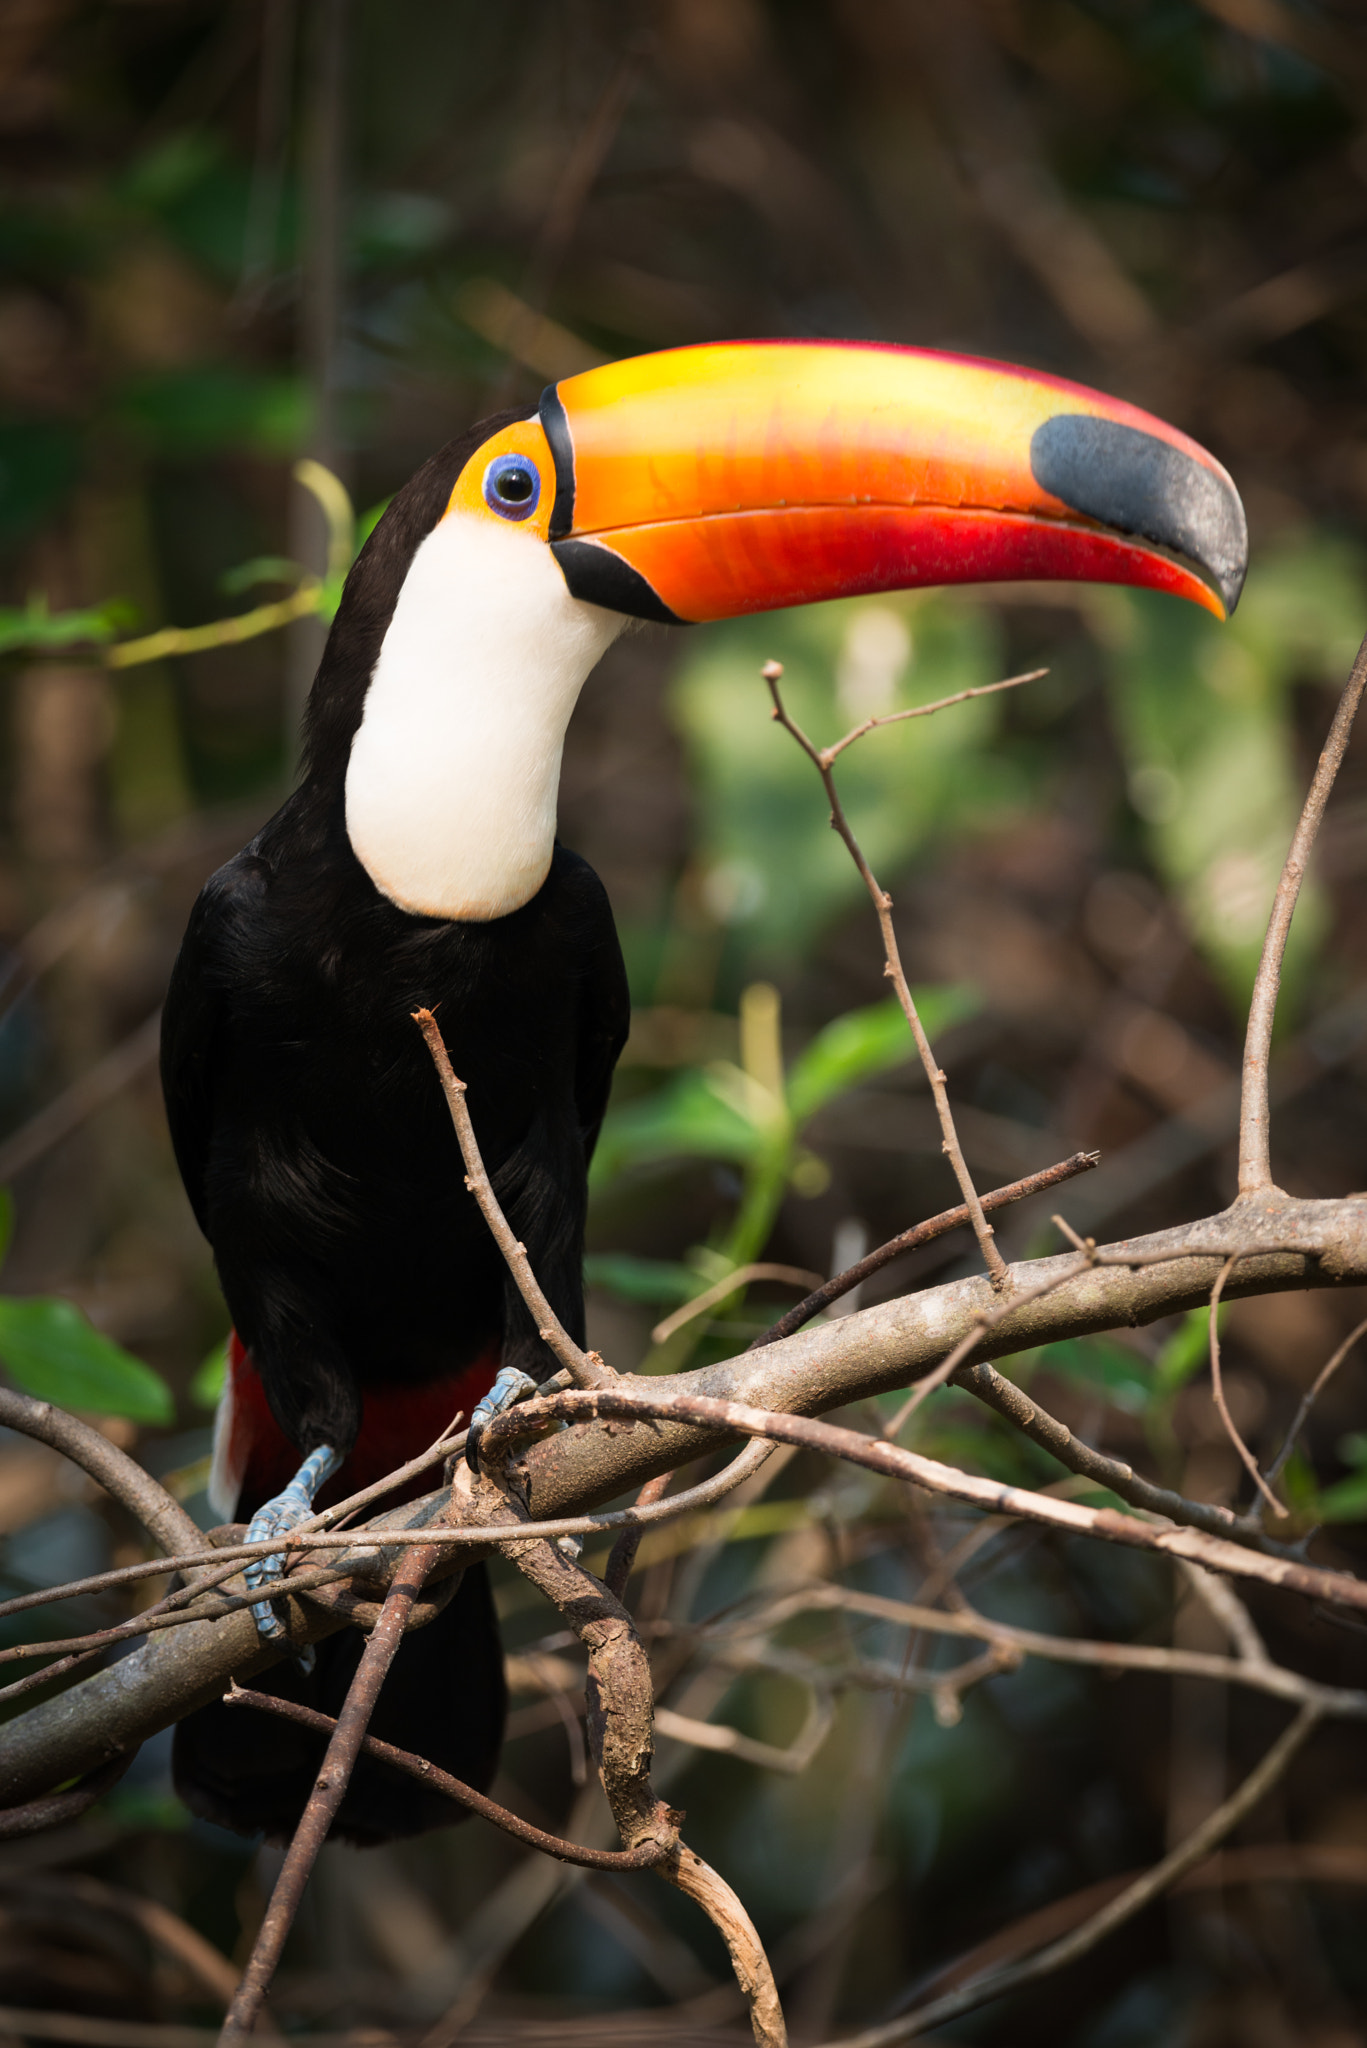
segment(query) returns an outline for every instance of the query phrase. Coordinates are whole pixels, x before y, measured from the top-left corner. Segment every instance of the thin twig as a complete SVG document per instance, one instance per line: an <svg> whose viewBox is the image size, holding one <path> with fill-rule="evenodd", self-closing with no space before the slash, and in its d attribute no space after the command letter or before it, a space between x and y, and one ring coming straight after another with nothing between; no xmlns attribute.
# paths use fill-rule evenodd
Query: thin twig
<svg viewBox="0 0 1367 2048"><path fill-rule="evenodd" d="M896 1259L972 1221L967 1204L961 1204L913 1226L873 1250L844 1271L832 1277L788 1311L747 1346L751 1352L795 1333L824 1309ZM1100 1152L1079 1152L1067 1160L979 1197L984 1213L990 1213L1055 1186L1099 1165Z"/></svg>
<svg viewBox="0 0 1367 2048"><path fill-rule="evenodd" d="M603 1576L603 1582L617 1599L621 1600L629 1581L642 1534L641 1526L637 1524L621 1530L614 1541ZM666 1492L672 1473L663 1473L646 1482L638 1494L635 1504L637 1508L649 1506L661 1499ZM754 1451L753 1443L746 1451Z"/></svg>
<svg viewBox="0 0 1367 2048"><path fill-rule="evenodd" d="M1339 1345L1321 1370L1308 1392L1304 1395L1281 1448L1269 1467L1266 1476L1269 1483L1274 1482L1279 1476L1320 1394L1354 1346L1367 1332L1367 1318L1364 1318Z"/></svg>
<svg viewBox="0 0 1367 2048"><path fill-rule="evenodd" d="M655 1326L650 1333L652 1345L662 1345L678 1330L740 1289L758 1281L771 1281L794 1287L808 1288L821 1277L807 1270L785 1265L753 1261L736 1269L692 1298Z"/></svg>
<svg viewBox="0 0 1367 2048"><path fill-rule="evenodd" d="M1008 1284L1008 1269L997 1246L963 1156L946 1091L945 1078L932 1050L904 972L892 917L892 898L878 883L843 810L830 766L818 748L788 714L778 685L784 671L781 664L770 660L761 671L774 703L773 718L787 730L818 770L830 807L830 823L846 846L864 882L877 915L885 954L885 976L891 980L916 1044L931 1089L943 1136L943 1148L963 1197L991 1282L997 1290Z"/></svg>
<svg viewBox="0 0 1367 2048"><path fill-rule="evenodd" d="M808 1417L755 1408L734 1401L696 1395L620 1388L576 1390L529 1402L493 1420L487 1438L494 1453L552 1421L654 1417L734 1435L761 1436L846 1459L889 1478L911 1482L927 1492L1000 1514L1194 1561L1229 1576L1249 1578L1355 1608L1367 1609L1367 1582L1347 1574L1261 1554L1188 1528L1154 1527L1139 1519L973 1475L883 1440Z"/></svg>
<svg viewBox="0 0 1367 2048"><path fill-rule="evenodd" d="M1209 1317L1209 1348L1213 1399L1227 1435L1262 1497L1279 1517L1286 1519L1290 1511L1277 1498L1262 1477L1256 1460L1239 1432L1230 1412L1224 1391L1218 1327L1219 1302L1224 1287L1238 1261L1239 1253L1233 1253L1226 1261L1212 1288Z"/></svg>
<svg viewBox="0 0 1367 2048"><path fill-rule="evenodd" d="M561 1861L589 1868L618 1870L650 1868L668 1853L668 1842L655 1839L628 1850L606 1851L581 1846L543 1831L421 1757L367 1734L361 1745L363 1753L402 1772L484 1818L514 1838ZM223 1697L227 1705L256 1708L330 1736L339 1725L333 1718L301 1704L234 1685Z"/></svg>
<svg viewBox="0 0 1367 2048"><path fill-rule="evenodd" d="M1261 1647L1257 1655L1224 1655L1159 1646L1060 1636L993 1619L967 1607L950 1611L836 1585L822 1584L770 1597L759 1610L749 1609L697 1630L696 1639L703 1647L737 1638L736 1660L747 1665L757 1661L744 1647L753 1637L771 1633L799 1614L833 1612L936 1635L986 1643L1017 1656L1090 1667L1111 1674L1127 1671L1187 1677L1240 1686L1298 1706L1309 1705L1327 1717L1356 1721L1367 1719L1367 1690L1328 1685L1274 1663ZM791 1656L781 1664L770 1658L770 1664L806 1682L897 1689L908 1682L897 1668L870 1659L842 1667ZM922 1690L919 1673L913 1685ZM1224 1584L1210 1576L1210 1585Z"/></svg>
<svg viewBox="0 0 1367 2048"><path fill-rule="evenodd" d="M1238 1184L1240 1194L1249 1194L1273 1186L1270 1156L1269 1062L1274 1021L1285 949L1300 890L1332 787L1346 752L1352 727L1367 681L1367 642L1365 638L1359 649L1328 734L1277 887L1250 1004L1244 1052L1240 1112Z"/></svg>
<svg viewBox="0 0 1367 2048"><path fill-rule="evenodd" d="M1040 668L986 685L971 687L926 704L890 713L869 717L832 745L819 751L817 758L822 768L829 768L844 750L872 730L896 723L931 715L971 699L1010 690L1049 674L1048 668Z"/></svg>
<svg viewBox="0 0 1367 2048"><path fill-rule="evenodd" d="M1030 1395L983 1360L961 1366L954 1376L955 1384L973 1394L1073 1472L1096 1483L1142 1511L1277 1555L1290 1555L1286 1548L1266 1537L1258 1526L1223 1505L1194 1500L1142 1478L1131 1466L1086 1444Z"/></svg>
<svg viewBox="0 0 1367 2048"><path fill-rule="evenodd" d="M886 2025L869 2029L826 2048L891 2048L1048 1975L1083 1957L1206 1858L1270 1791L1321 1718L1316 1706L1306 1705L1237 1790L1179 1846L1076 1929L1020 1964L987 1974Z"/></svg>
<svg viewBox="0 0 1367 2048"><path fill-rule="evenodd" d="M509 1226L484 1166L466 1101L466 1085L455 1076L436 1018L430 1010L423 1007L412 1014L421 1031L439 1077L459 1143L466 1170L466 1185L476 1200L544 1342L579 1387L590 1387L609 1383L615 1376L597 1353L584 1351L567 1333L540 1286L524 1247Z"/></svg>
<svg viewBox="0 0 1367 2048"><path fill-rule="evenodd" d="M305 1885L342 1802L382 1684L403 1637L405 1623L440 1552L435 1546L416 1549L404 1560L389 1589L379 1620L367 1640L311 1793L286 1854L265 1915L224 2024L221 2041L226 2044L245 2039L251 2032L300 1905Z"/></svg>

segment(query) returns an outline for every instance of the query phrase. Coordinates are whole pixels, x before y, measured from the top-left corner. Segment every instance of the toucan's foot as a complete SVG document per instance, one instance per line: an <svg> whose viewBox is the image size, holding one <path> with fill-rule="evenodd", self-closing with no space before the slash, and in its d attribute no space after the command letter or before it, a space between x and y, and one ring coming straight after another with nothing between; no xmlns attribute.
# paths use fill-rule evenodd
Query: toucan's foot
<svg viewBox="0 0 1367 2048"><path fill-rule="evenodd" d="M479 1473L479 1444L485 1429L492 1420L512 1406L539 1390L537 1382L519 1368L503 1367L499 1371L491 1388L474 1409L468 1429L465 1451L467 1463L473 1472Z"/></svg>
<svg viewBox="0 0 1367 2048"><path fill-rule="evenodd" d="M329 1445L321 1445L305 1459L288 1486L257 1510L248 1528L248 1541L257 1541L285 1535L311 1517L315 1494L342 1462L340 1454ZM248 1589L253 1592L278 1582L284 1574L284 1553L274 1553L249 1560L243 1573ZM267 1598L254 1604L251 1611L261 1640L273 1643L283 1641L287 1635ZM312 1646L307 1646L298 1654L304 1669L311 1669L314 1659Z"/></svg>

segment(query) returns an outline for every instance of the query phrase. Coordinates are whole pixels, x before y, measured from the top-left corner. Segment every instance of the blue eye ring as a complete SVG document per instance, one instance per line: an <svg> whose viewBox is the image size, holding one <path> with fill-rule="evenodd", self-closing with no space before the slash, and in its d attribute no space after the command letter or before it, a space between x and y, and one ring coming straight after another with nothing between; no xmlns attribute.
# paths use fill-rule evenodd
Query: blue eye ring
<svg viewBox="0 0 1367 2048"><path fill-rule="evenodd" d="M541 479L535 463L528 457L516 454L503 454L490 461L484 472L483 493L486 504L501 517L515 521L525 521L536 511L541 492Z"/></svg>

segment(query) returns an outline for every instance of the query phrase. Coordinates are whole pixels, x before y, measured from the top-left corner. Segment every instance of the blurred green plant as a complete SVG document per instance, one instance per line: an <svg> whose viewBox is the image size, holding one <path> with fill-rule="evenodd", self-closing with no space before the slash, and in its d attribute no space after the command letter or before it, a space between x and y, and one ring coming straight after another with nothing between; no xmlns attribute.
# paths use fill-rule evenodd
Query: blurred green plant
<svg viewBox="0 0 1367 2048"><path fill-rule="evenodd" d="M788 1189L805 1196L819 1195L830 1181L826 1164L803 1143L803 1131L820 1110L854 1087L915 1057L914 1046L896 998L846 1013L819 1031L786 1072L783 1059L780 996L771 984L748 985L740 1001L740 1064L722 1059L684 1070L655 1092L609 1111L595 1154L589 1185L601 1191L633 1168L672 1159L705 1158L740 1168L742 1188L733 1214L709 1244L695 1247L677 1264L616 1253L588 1260L589 1280L631 1300L673 1304L693 1299L760 1257ZM931 1036L974 1013L980 999L967 987L932 987L917 992L916 1002ZM703 1333L701 1320L655 1348L646 1369L675 1370ZM718 1317L733 1311L742 1296L740 1291L716 1307Z"/></svg>
<svg viewBox="0 0 1367 2048"><path fill-rule="evenodd" d="M1255 559L1239 609L1225 626L1190 606L1142 592L1099 590L1088 594L1087 613L1108 657L1112 711L1127 766L1131 801L1143 820L1155 865L1182 904L1197 942L1241 1008L1251 992L1268 912L1302 800L1292 717L1291 690L1298 681L1341 687L1361 640L1367 579L1360 552L1346 542L1320 532ZM1279 1025L1285 1030L1323 932L1324 914L1312 889L1303 891L1284 969Z"/></svg>
<svg viewBox="0 0 1367 2048"><path fill-rule="evenodd" d="M836 913L858 901L864 885L835 836L813 828L820 815L810 764L796 747L777 741L759 668L771 657L783 663L785 697L794 718L822 744L863 720L989 682L1000 670L1002 643L996 616L985 606L943 592L920 592L830 603L714 625L700 631L674 678L672 706L690 753L697 798L703 900L718 924L734 928L749 969L760 970L804 952ZM1029 799L1029 778L1022 761L992 748L1001 713L995 699L980 697L945 716L888 728L841 760L841 800L873 869L894 875L920 847L973 819L1009 813Z"/></svg>
<svg viewBox="0 0 1367 2048"><path fill-rule="evenodd" d="M390 501L383 500L358 519L344 486L333 472L310 458L295 463L293 475L318 500L329 528L327 566L321 578L284 557L258 558L225 573L220 584L230 595L266 582L294 583L289 595L237 614L191 628L165 627L147 635L106 645L103 659L109 667L123 669L242 642L280 629L298 618L317 614L328 625L335 616L349 569ZM37 594L21 609L0 609L0 653L49 651L78 644L105 644L134 620L134 609L123 599L112 599L88 609L51 614L45 596Z"/></svg>
<svg viewBox="0 0 1367 2048"><path fill-rule="evenodd" d="M75 1304L62 1297L17 1297L0 1294L0 1362L16 1386L30 1396L69 1409L122 1417L148 1425L165 1425L175 1418L171 1391L158 1373L97 1330ZM14 1223L13 1199L7 1190L0 1190L0 1261L8 1250Z"/></svg>

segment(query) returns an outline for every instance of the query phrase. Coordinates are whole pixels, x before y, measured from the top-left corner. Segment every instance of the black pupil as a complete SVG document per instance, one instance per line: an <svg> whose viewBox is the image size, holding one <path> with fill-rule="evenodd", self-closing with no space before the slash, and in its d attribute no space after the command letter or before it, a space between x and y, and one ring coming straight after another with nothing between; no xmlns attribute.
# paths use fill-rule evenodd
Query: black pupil
<svg viewBox="0 0 1367 2048"><path fill-rule="evenodd" d="M524 503L534 494L534 480L529 470L523 467L512 467L500 473L497 479L496 488L498 495L504 500L511 503Z"/></svg>

